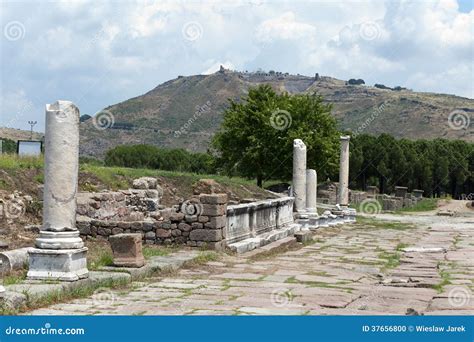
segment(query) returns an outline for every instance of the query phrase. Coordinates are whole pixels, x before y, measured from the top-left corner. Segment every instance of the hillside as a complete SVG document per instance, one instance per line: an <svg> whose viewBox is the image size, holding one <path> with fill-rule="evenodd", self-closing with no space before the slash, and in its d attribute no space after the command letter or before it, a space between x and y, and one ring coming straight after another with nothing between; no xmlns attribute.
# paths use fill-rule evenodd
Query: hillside
<svg viewBox="0 0 474 342"><path fill-rule="evenodd" d="M107 149L120 144L130 144L145 143L165 147L182 147L192 151L205 151L213 134L218 128L222 119L222 111L226 108L229 98L238 99L245 95L249 87L264 83L270 84L274 89L291 93L312 92L316 91L324 96L325 100L333 104L333 114L337 119L341 129L349 129L363 133L377 134L385 132L400 138L442 138L474 141L473 121L470 127L459 130L451 129L448 124L448 115L455 110L464 110L470 117L474 111L474 100L451 95L415 92L406 89L398 90L384 89L363 85L348 85L345 81L318 75L314 77L276 73L243 73L221 69L221 71L208 75L182 76L164 83L145 94L106 108L103 113L104 124L107 129L101 130L94 127L93 118L81 123L81 154L101 157ZM111 121L112 116L114 124L109 128ZM368 120L369 124L363 127Z"/></svg>
<svg viewBox="0 0 474 342"><path fill-rule="evenodd" d="M30 140L31 136L31 132L28 130L23 130L11 128L4 127L0 127L0 138L9 139L14 141L23 140ZM33 132L33 140L41 140L44 134L43 133Z"/></svg>

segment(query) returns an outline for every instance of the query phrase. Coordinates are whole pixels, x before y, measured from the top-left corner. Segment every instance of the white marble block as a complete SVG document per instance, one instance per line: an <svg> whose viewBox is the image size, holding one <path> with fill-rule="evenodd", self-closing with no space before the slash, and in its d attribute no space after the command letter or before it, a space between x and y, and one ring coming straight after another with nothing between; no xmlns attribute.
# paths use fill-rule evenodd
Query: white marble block
<svg viewBox="0 0 474 342"><path fill-rule="evenodd" d="M307 212L313 214L317 213L316 203L317 199L317 175L315 170L313 169L307 169L306 172L306 208Z"/></svg>
<svg viewBox="0 0 474 342"><path fill-rule="evenodd" d="M293 171L292 190L292 194L295 199L294 207L296 212L305 212L306 208L306 165L307 151L306 146L301 139L295 139L293 142Z"/></svg>
<svg viewBox="0 0 474 342"><path fill-rule="evenodd" d="M349 183L349 144L350 136L341 136L340 139L341 144L340 147L340 159L339 182L339 186L338 197L337 202L342 206L348 206L349 202L349 191L348 187Z"/></svg>

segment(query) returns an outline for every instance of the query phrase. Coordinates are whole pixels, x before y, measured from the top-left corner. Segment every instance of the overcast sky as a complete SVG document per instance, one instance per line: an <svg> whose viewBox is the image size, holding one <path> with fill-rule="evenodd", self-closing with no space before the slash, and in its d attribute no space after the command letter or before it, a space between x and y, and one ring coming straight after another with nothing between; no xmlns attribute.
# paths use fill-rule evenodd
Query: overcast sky
<svg viewBox="0 0 474 342"><path fill-rule="evenodd" d="M363 78L367 84L382 83L388 86L401 85L415 90L447 93L473 98L473 59L474 13L471 0L365 1L268 1L262 0L226 1L129 1L53 2L47 3L8 1L2 0L0 16L2 29L1 52L0 126L29 129L28 120L38 120L35 130L44 130L44 105L58 99L71 100L79 106L81 113L92 115L107 106L144 93L163 82L181 75L189 75L215 72L221 63L231 69L253 71L259 69L311 75L317 73L342 79Z"/></svg>

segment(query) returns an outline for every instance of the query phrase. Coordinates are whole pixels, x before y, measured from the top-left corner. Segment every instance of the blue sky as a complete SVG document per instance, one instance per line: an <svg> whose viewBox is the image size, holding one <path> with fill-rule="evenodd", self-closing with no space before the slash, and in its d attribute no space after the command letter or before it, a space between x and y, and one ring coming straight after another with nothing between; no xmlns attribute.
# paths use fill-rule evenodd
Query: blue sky
<svg viewBox="0 0 474 342"><path fill-rule="evenodd" d="M443 92L473 98L473 59L474 13L471 0L414 1L333 1L329 0L307 1L271 1L259 0L225 1L158 1L144 0L140 1L6 2L1 2L1 59L0 126L29 129L28 120L38 120L37 130L44 130L44 105L59 99L71 100L78 105L82 113L93 114L110 105L144 93L161 83L178 76L215 72L221 64L236 70L273 70L310 75L317 73L342 79L363 78L367 84L381 83L391 86L401 85L417 91Z"/></svg>

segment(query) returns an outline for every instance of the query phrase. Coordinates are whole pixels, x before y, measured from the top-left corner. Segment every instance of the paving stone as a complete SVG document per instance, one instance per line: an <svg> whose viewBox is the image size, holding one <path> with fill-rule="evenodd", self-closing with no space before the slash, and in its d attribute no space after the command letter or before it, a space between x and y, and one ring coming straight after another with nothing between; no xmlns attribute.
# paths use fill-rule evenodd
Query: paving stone
<svg viewBox="0 0 474 342"><path fill-rule="evenodd" d="M170 277L149 279L145 282L135 283L132 289L112 291L114 298L113 305L97 305L91 297L59 304L31 312L31 314L81 314L212 315L303 315L405 315L410 308L426 315L474 315L474 306L472 298L474 226L463 223L467 218L454 217L445 222L439 222L439 217L426 214L420 215L398 215L382 214L382 219L416 224L416 228L401 231L352 225L334 227L316 232L314 244L260 258L259 253L272 251L272 244L239 256L225 255L222 260L209 262L203 266L178 271ZM179 255L174 263L163 257L147 260L151 264L176 270L189 257L186 250ZM379 258L382 251L386 253L400 253L400 265L386 269L386 260ZM440 270L450 275L451 284L444 286L440 294L432 287L441 283ZM273 246L281 247L286 243L294 243L295 238L277 242ZM407 252L397 251L399 243L408 243Z"/></svg>

